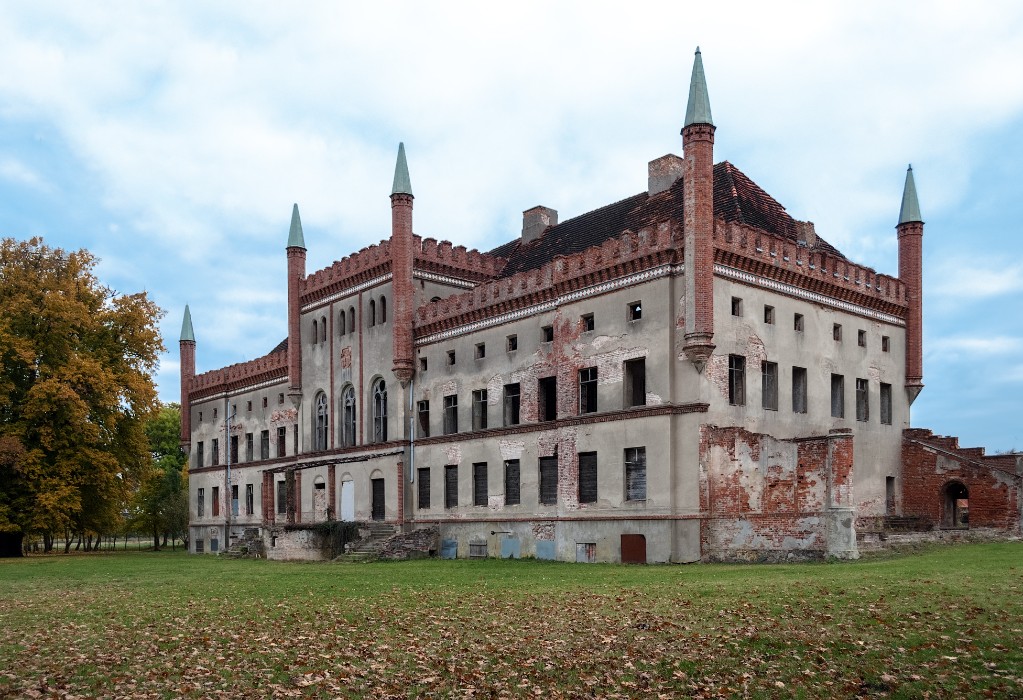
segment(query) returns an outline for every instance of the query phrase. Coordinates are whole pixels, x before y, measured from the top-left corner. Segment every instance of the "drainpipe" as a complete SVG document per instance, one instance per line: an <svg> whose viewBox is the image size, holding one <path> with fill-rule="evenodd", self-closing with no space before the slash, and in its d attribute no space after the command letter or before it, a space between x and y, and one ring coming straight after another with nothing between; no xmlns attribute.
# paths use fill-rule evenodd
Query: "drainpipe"
<svg viewBox="0 0 1023 700"><path fill-rule="evenodd" d="M233 509L233 502L231 488L231 405L228 397L225 397L225 440L226 462L226 492L228 503L225 509L225 530L224 547L230 548L230 534L231 520Z"/></svg>

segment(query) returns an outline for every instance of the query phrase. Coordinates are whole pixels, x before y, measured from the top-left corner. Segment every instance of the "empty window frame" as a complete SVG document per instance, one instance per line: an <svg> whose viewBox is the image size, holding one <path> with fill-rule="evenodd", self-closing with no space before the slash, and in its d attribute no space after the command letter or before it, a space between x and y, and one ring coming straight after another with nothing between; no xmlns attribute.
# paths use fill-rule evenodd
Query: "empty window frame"
<svg viewBox="0 0 1023 700"><path fill-rule="evenodd" d="M246 406L247 413L252 411L252 401L248 399Z"/></svg>
<svg viewBox="0 0 1023 700"><path fill-rule="evenodd" d="M249 462L253 461L254 457L254 434L250 432L246 434L246 461Z"/></svg>
<svg viewBox="0 0 1023 700"><path fill-rule="evenodd" d="M428 371L428 357L419 357L419 368L422 373Z"/></svg>
<svg viewBox="0 0 1023 700"><path fill-rule="evenodd" d="M325 317L321 317L320 324L320 342L322 343L326 342L327 330L327 321Z"/></svg>
<svg viewBox="0 0 1023 700"><path fill-rule="evenodd" d="M773 325L775 322L775 307L768 305L764 305L764 323L766 324Z"/></svg>
<svg viewBox="0 0 1023 700"><path fill-rule="evenodd" d="M557 504L558 470L558 457L554 456L542 457L539 460L539 503L546 505Z"/></svg>
<svg viewBox="0 0 1023 700"><path fill-rule="evenodd" d="M645 357L625 361L623 366L624 384L624 402L626 407L646 405L646 398L645 381L646 377L645 366Z"/></svg>
<svg viewBox="0 0 1023 700"><path fill-rule="evenodd" d="M262 408L265 409L268 407L268 397L264 396L263 398L262 396Z"/></svg>
<svg viewBox="0 0 1023 700"><path fill-rule="evenodd" d="M844 418L844 376L837 374L831 374L831 416L837 418Z"/></svg>
<svg viewBox="0 0 1023 700"><path fill-rule="evenodd" d="M551 377L539 378L538 383L538 419L541 421L551 421L557 419L557 392L556 377Z"/></svg>
<svg viewBox="0 0 1023 700"><path fill-rule="evenodd" d="M766 361L762 361L762 407L767 410L778 410L778 367L777 363Z"/></svg>
<svg viewBox="0 0 1023 700"><path fill-rule="evenodd" d="M458 432L458 414L457 395L451 395L443 397L443 434L453 434Z"/></svg>
<svg viewBox="0 0 1023 700"><path fill-rule="evenodd" d="M585 452L578 454L579 475L578 482L578 503L593 503L597 501L598 493L597 460L597 452Z"/></svg>
<svg viewBox="0 0 1023 700"><path fill-rule="evenodd" d="M728 386L729 402L732 405L745 405L745 357L740 355L729 355L729 382Z"/></svg>
<svg viewBox="0 0 1023 700"><path fill-rule="evenodd" d="M260 459L270 459L270 430L262 430L260 438Z"/></svg>
<svg viewBox="0 0 1023 700"><path fill-rule="evenodd" d="M520 504L520 461L516 459L504 461L504 479L505 505L516 505Z"/></svg>
<svg viewBox="0 0 1023 700"><path fill-rule="evenodd" d="M231 487L231 512L233 516L239 516L239 485L233 484Z"/></svg>
<svg viewBox="0 0 1023 700"><path fill-rule="evenodd" d="M198 518L201 518L205 516L205 488L197 488L197 498L196 513Z"/></svg>
<svg viewBox="0 0 1023 700"><path fill-rule="evenodd" d="M869 420L869 385L867 379L856 378L856 420L865 422Z"/></svg>
<svg viewBox="0 0 1023 700"><path fill-rule="evenodd" d="M792 413L803 414L807 413L807 369L802 367L792 366Z"/></svg>
<svg viewBox="0 0 1023 700"><path fill-rule="evenodd" d="M444 494L445 492L445 508L449 509L458 507L458 469L457 465L447 465L445 468Z"/></svg>
<svg viewBox="0 0 1023 700"><path fill-rule="evenodd" d="M597 412L597 367L590 367L579 370L579 413L582 414Z"/></svg>
<svg viewBox="0 0 1023 700"><path fill-rule="evenodd" d="M506 352L513 352L517 350L517 335L513 334L506 337Z"/></svg>
<svg viewBox="0 0 1023 700"><path fill-rule="evenodd" d="M741 317L743 314L743 302L742 298L736 297L731 297L731 316Z"/></svg>
<svg viewBox="0 0 1023 700"><path fill-rule="evenodd" d="M387 305L385 297L381 296L379 306L379 323L382 324L386 323L387 317Z"/></svg>
<svg viewBox="0 0 1023 700"><path fill-rule="evenodd" d="M287 510L287 482L282 480L277 482L277 505L276 510L277 514L286 514Z"/></svg>
<svg viewBox="0 0 1023 700"><path fill-rule="evenodd" d="M348 327L349 333L354 333L356 329L355 322L355 311L354 307L350 307L348 311Z"/></svg>
<svg viewBox="0 0 1023 700"><path fill-rule="evenodd" d="M319 392L316 396L315 401L314 434L314 450L321 451L328 449L328 419L329 411L327 395L323 392Z"/></svg>
<svg viewBox="0 0 1023 700"><path fill-rule="evenodd" d="M554 338L554 330L553 326L549 325L541 327L542 337L542 342L552 342Z"/></svg>
<svg viewBox="0 0 1023 700"><path fill-rule="evenodd" d="M833 324L833 339L837 342L842 342L842 325L837 323Z"/></svg>
<svg viewBox="0 0 1023 700"><path fill-rule="evenodd" d="M803 314L795 313L793 319L793 327L794 331L799 332L804 332L804 318Z"/></svg>
<svg viewBox="0 0 1023 700"><path fill-rule="evenodd" d="M346 314L344 310L341 310L338 315L338 322L339 336L344 336L346 333Z"/></svg>
<svg viewBox="0 0 1023 700"><path fill-rule="evenodd" d="M430 473L430 468L425 468L418 468L417 473L418 482L417 493L418 508L422 510L431 508L430 498L431 494Z"/></svg>
<svg viewBox="0 0 1023 700"><path fill-rule="evenodd" d="M503 410L503 423L505 426L518 425L520 422L520 403L521 395L519 383L513 383L504 385Z"/></svg>
<svg viewBox="0 0 1023 700"><path fill-rule="evenodd" d="M627 317L629 321L637 321L642 319L642 303L639 301L628 303L627 308Z"/></svg>
<svg viewBox="0 0 1023 700"><path fill-rule="evenodd" d="M418 402L417 407L418 425L419 437L430 437L430 409L428 400L423 400Z"/></svg>
<svg viewBox="0 0 1023 700"><path fill-rule="evenodd" d="M456 364L456 354L455 350L448 350L447 353L447 365L452 366Z"/></svg>
<svg viewBox="0 0 1023 700"><path fill-rule="evenodd" d="M866 347L867 343L867 334L865 330L859 329L857 335L857 340L858 346L862 347Z"/></svg>
<svg viewBox="0 0 1023 700"><path fill-rule="evenodd" d="M357 424L355 391L353 386L349 385L342 391L342 446L349 447L356 445L356 428Z"/></svg>
<svg viewBox="0 0 1023 700"><path fill-rule="evenodd" d="M484 359L486 355L486 347L485 343L480 342L475 345L475 359Z"/></svg>
<svg viewBox="0 0 1023 700"><path fill-rule="evenodd" d="M472 430L484 430L488 428L488 394L486 389L474 390L472 393Z"/></svg>
<svg viewBox="0 0 1023 700"><path fill-rule="evenodd" d="M581 316L581 323L582 331L585 332L593 331L595 327L595 323L594 314L590 313Z"/></svg>
<svg viewBox="0 0 1023 700"><path fill-rule="evenodd" d="M205 458L204 451L204 441L197 441L196 445L195 462L196 467L203 467Z"/></svg>
<svg viewBox="0 0 1023 700"><path fill-rule="evenodd" d="M229 443L229 463L233 464L237 464L239 460L239 435L231 435Z"/></svg>
<svg viewBox="0 0 1023 700"><path fill-rule="evenodd" d="M647 481L645 447L634 447L624 449L626 500L635 501L645 501L647 496Z"/></svg>
<svg viewBox="0 0 1023 700"><path fill-rule="evenodd" d="M880 383L880 420L881 424L892 425L892 389L891 384L885 383Z"/></svg>
<svg viewBox="0 0 1023 700"><path fill-rule="evenodd" d="M276 457L281 458L286 456L286 426L278 426L276 436L277 438L276 445L277 450Z"/></svg>
<svg viewBox="0 0 1023 700"><path fill-rule="evenodd" d="M246 515L254 515L254 484L246 484L245 505L245 511Z"/></svg>
<svg viewBox="0 0 1023 700"><path fill-rule="evenodd" d="M374 442L385 442L387 439L387 393L385 383L383 379L378 379L373 386L373 430Z"/></svg>
<svg viewBox="0 0 1023 700"><path fill-rule="evenodd" d="M368 325L371 327L376 324L376 304L375 300L370 299L368 307Z"/></svg>
<svg viewBox="0 0 1023 700"><path fill-rule="evenodd" d="M473 463L473 506L488 506L488 468L487 463Z"/></svg>
<svg viewBox="0 0 1023 700"><path fill-rule="evenodd" d="M881 346L882 352L890 352L890 336L882 336L881 341Z"/></svg>
<svg viewBox="0 0 1023 700"><path fill-rule="evenodd" d="M319 336L319 326L318 321L314 319L312 322L312 343L315 344L318 342Z"/></svg>
<svg viewBox="0 0 1023 700"><path fill-rule="evenodd" d="M284 402L284 398L285 396L283 392L282 392L278 394L278 404L283 406Z"/></svg>
<svg viewBox="0 0 1023 700"><path fill-rule="evenodd" d="M211 440L211 465L215 466L219 465L220 461L219 446L219 439L215 438Z"/></svg>

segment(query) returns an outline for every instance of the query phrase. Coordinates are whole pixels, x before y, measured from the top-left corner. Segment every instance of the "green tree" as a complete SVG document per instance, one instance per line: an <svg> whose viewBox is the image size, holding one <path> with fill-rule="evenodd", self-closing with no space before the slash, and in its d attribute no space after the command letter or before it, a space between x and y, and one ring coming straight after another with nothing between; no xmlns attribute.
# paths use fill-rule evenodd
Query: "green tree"
<svg viewBox="0 0 1023 700"><path fill-rule="evenodd" d="M186 456L180 449L180 406L174 402L162 406L156 416L147 423L146 430L152 462L152 468L145 477L134 501L135 525L152 535L154 550L166 545L168 538L173 541L182 537L187 528L188 518Z"/></svg>
<svg viewBox="0 0 1023 700"><path fill-rule="evenodd" d="M0 239L0 441L0 532L20 543L24 535L43 536L46 551L52 549L54 533L68 532L91 537L113 531L130 494L136 491L150 461L145 425L158 408L152 376L162 344L156 324L163 312L143 293L120 295L100 283L94 272L97 259L86 250L66 251L45 245L41 238L26 240Z"/></svg>

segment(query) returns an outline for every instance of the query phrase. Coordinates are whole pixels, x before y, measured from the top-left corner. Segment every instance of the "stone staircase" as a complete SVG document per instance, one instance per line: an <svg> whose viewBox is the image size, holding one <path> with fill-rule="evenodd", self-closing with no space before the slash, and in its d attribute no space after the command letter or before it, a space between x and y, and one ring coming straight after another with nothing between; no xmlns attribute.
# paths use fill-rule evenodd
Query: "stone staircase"
<svg viewBox="0 0 1023 700"><path fill-rule="evenodd" d="M395 525L373 521L360 528L361 531L368 531L368 535L353 544L348 552L335 558L335 562L347 562L372 561L377 559L385 545L396 533Z"/></svg>
<svg viewBox="0 0 1023 700"><path fill-rule="evenodd" d="M263 541L260 536L258 528L246 528L241 538L232 543L229 549L223 551L219 554L222 557L235 559L240 558L265 558L265 554Z"/></svg>

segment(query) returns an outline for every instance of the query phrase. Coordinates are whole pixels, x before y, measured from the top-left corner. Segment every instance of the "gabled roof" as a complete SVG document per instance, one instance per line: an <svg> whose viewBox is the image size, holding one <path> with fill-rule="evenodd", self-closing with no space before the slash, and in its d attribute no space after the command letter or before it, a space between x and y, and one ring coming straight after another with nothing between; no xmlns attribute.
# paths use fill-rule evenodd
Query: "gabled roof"
<svg viewBox="0 0 1023 700"><path fill-rule="evenodd" d="M671 218L681 221L683 213L683 180L679 179L669 189L651 196L644 192L549 227L541 236L529 243L516 239L491 250L488 254L508 259L508 263L502 271L501 277L507 277L523 271L539 268L558 255L569 255L603 243L609 239L620 235L627 229L635 232ZM796 220L774 199L731 163L724 161L714 166L714 216L728 222L750 226L795 242L797 238ZM845 258L838 250L818 236L814 249Z"/></svg>

